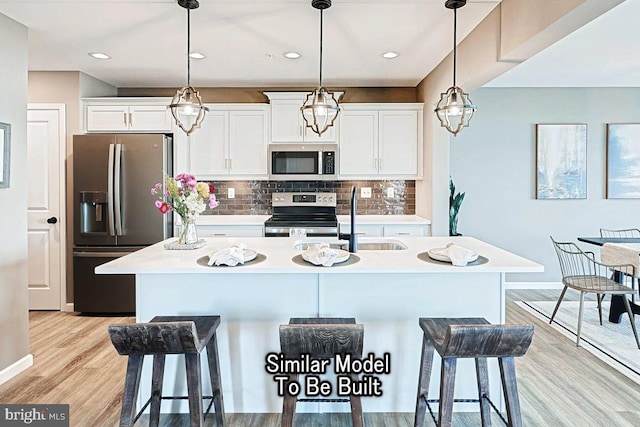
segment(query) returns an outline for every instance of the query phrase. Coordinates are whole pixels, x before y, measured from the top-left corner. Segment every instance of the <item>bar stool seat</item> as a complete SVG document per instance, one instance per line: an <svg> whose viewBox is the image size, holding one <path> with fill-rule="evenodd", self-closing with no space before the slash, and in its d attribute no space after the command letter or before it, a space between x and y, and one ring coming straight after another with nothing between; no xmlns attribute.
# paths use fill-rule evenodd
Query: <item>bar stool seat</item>
<svg viewBox="0 0 640 427"><path fill-rule="evenodd" d="M493 325L483 318L419 318L419 324L423 331L423 341L414 427L423 427L427 407L438 427L450 427L454 402L479 402L483 427L491 426L491 406L495 407L490 399L487 363L488 356L498 358L509 426L518 427L522 426L515 371L514 357L519 357L525 354L529 347L534 333L533 325ZM458 358L475 358L478 391L478 399L454 399L455 372ZM439 400L428 400L430 379L433 366L434 350L441 356L441 379ZM438 420L434 417L429 403L439 401Z"/></svg>
<svg viewBox="0 0 640 427"><path fill-rule="evenodd" d="M308 354L311 359L333 359L337 353L343 355L349 354L354 358L362 358L364 328L363 324L356 324L355 318L291 318L289 324L280 326L279 331L282 354L288 359L297 359L304 354ZM320 402L325 401L334 402L349 401L351 406L352 427L363 427L363 416L360 396L351 396L347 399L316 398L298 398L285 392L281 423L281 427L292 427L296 403L307 401ZM298 380L298 374L289 374L287 383ZM357 375L353 374L351 379L357 379Z"/></svg>
<svg viewBox="0 0 640 427"><path fill-rule="evenodd" d="M120 355L128 355L128 360L120 422L121 427L131 427L150 403L149 426L158 426L159 422L161 399L189 399L190 426L203 426L204 418L213 405L215 409L216 426L225 427L225 421L216 336L216 330L220 323L220 316L156 316L148 323L140 323L116 325L110 325L108 329L112 343ZM162 392L165 358L167 354L184 354L188 392L188 396L163 396ZM143 360L146 355L153 355L153 366L151 396L136 415L135 404L139 389ZM210 377L212 396L202 396L200 353L206 348ZM211 399L207 409L203 412L203 399Z"/></svg>

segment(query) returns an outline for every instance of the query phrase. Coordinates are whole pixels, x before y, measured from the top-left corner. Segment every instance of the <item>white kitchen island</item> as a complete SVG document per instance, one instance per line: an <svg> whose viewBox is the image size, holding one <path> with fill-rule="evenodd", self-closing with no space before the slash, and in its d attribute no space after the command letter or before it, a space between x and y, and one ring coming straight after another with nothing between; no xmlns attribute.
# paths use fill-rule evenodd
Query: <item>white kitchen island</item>
<svg viewBox="0 0 640 427"><path fill-rule="evenodd" d="M220 354L225 411L242 413L281 412L281 404L272 375L265 371L265 358L268 352L279 352L278 325L287 323L291 317L355 317L357 322L364 324L364 354L373 353L377 358L388 352L391 358L391 374L377 376L382 382L383 396L362 398L365 412L414 412L422 337L418 321L419 317L483 317L493 323L504 323L505 313L505 272L543 272L541 265L470 237L404 237L395 239L408 247L404 250L364 250L357 253L359 261L353 264L324 267L296 263L291 259L302 252L293 248L297 240L288 238L209 238L205 247L189 251L166 250L160 243L97 267L98 274L136 274L136 321L145 322L157 315L221 315L221 322L217 336ZM456 267L451 264L418 259L418 255L432 248L444 247L450 241L472 250L488 260L484 264ZM217 250L241 243L267 257L236 267L210 267L198 265L197 260ZM164 391L166 395L186 394L183 361L176 356L174 361L167 359ZM461 361L457 367L456 398L475 398L477 394L473 362ZM348 412L349 404L299 404L298 411ZM500 388L497 364L490 364L491 395L498 396ZM186 402L163 403L163 412L187 412ZM150 386L150 365L147 361L140 392L146 397ZM438 389L439 369L434 369L430 391L435 398ZM478 411L474 406L457 406L456 410ZM202 375L208 375L205 362Z"/></svg>

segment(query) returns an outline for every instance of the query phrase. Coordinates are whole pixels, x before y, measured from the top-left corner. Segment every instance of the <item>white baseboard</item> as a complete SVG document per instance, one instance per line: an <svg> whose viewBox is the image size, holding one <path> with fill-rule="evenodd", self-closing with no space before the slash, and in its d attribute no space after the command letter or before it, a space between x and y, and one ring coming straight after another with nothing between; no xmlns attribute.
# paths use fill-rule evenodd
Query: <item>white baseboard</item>
<svg viewBox="0 0 640 427"><path fill-rule="evenodd" d="M62 309L63 312L74 312L74 303L66 303L66 304Z"/></svg>
<svg viewBox="0 0 640 427"><path fill-rule="evenodd" d="M510 290L536 289L562 289L564 285L560 282L505 282L505 289Z"/></svg>
<svg viewBox="0 0 640 427"><path fill-rule="evenodd" d="M30 367L33 365L33 358L32 354L28 354L28 355L17 361L11 365L4 369L0 371L0 385L4 383Z"/></svg>

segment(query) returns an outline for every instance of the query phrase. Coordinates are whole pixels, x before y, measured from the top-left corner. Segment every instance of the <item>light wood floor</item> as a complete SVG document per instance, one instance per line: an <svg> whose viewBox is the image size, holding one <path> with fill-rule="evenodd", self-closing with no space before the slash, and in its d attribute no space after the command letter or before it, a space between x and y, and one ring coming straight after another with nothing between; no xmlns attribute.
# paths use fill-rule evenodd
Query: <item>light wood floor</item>
<svg viewBox="0 0 640 427"><path fill-rule="evenodd" d="M508 291L507 322L512 323L533 323L536 329L534 341L527 355L517 360L518 383L525 426L640 426L640 386L619 373L542 322L531 316L512 302L519 300L556 300L558 291ZM134 318L120 317L86 317L70 313L50 312L30 312L30 345L34 360L34 366L6 383L0 386L0 403L69 403L71 413L71 425L80 427L117 426L126 362L126 358L117 355L108 338L106 330L109 324L131 322ZM348 414L296 414L295 427L346 427L351 425ZM279 427L279 414L227 414L228 427ZM369 427L403 427L412 425L414 414L365 414L365 425ZM480 426L479 417L475 414L463 414L455 413L454 426ZM188 426L187 418L178 416L164 416L160 424L164 426ZM426 427L434 426L427 418ZM144 418L138 424L146 426ZM501 425L496 417L494 425ZM577 294L568 294L574 300ZM214 425L209 419L207 425Z"/></svg>

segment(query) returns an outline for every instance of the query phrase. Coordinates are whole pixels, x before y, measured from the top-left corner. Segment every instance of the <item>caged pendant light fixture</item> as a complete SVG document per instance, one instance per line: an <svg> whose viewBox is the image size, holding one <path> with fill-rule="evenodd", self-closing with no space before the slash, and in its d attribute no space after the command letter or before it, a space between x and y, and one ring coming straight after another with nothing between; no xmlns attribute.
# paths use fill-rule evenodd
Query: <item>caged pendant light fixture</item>
<svg viewBox="0 0 640 427"><path fill-rule="evenodd" d="M331 7L331 0L312 0L311 4L316 9L320 10L320 62L319 85L312 93L308 94L306 99L301 109L302 115L306 126L319 136L323 134L329 127L333 126L339 111L339 106L333 92L326 90L322 85L322 68L323 46L323 10Z"/></svg>
<svg viewBox="0 0 640 427"><path fill-rule="evenodd" d="M190 11L199 7L199 0L178 0L178 4L187 10L187 86L179 89L173 98L169 107L175 120L177 125L189 136L195 129L199 127L204 119L205 113L209 111L207 107L203 105L198 91L191 86L190 79Z"/></svg>
<svg viewBox="0 0 640 427"><path fill-rule="evenodd" d="M441 94L441 97L436 107L435 112L442 126L455 136L465 127L469 127L469 122L476 110L476 106L471 101L468 94L463 92L461 88L456 86L456 49L457 41L456 37L457 25L457 9L466 5L466 0L445 0L445 7L454 11L454 32L453 63L453 86L449 88L446 92Z"/></svg>

